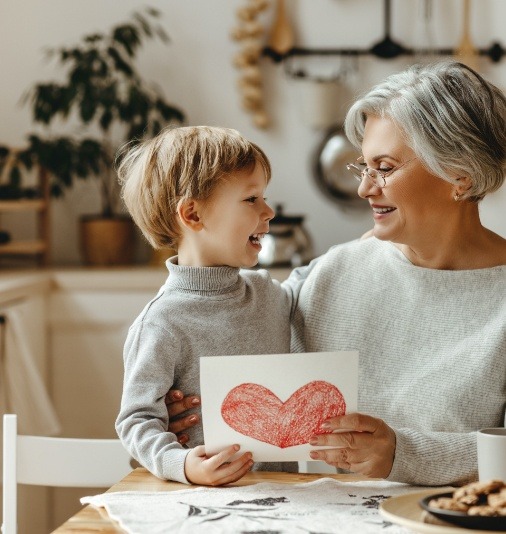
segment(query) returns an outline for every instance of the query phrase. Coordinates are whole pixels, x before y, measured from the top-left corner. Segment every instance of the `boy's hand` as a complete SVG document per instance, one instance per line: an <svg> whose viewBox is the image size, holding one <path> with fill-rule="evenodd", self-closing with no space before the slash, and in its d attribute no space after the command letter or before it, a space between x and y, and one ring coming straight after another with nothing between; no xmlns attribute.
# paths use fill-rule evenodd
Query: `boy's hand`
<svg viewBox="0 0 506 534"><path fill-rule="evenodd" d="M216 486L222 485L234 482L243 477L250 469L253 464L251 452L247 452L243 454L235 460L229 461L240 449L239 445L233 445L212 456L206 456L204 446L198 446L191 450L186 457L185 462L185 473L187 480L193 484Z"/></svg>

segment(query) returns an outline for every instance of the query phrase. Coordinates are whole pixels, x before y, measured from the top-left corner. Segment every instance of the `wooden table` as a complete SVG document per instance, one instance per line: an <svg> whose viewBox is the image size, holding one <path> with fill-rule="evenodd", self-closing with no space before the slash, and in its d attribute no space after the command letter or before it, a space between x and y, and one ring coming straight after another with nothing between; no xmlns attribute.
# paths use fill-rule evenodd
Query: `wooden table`
<svg viewBox="0 0 506 534"><path fill-rule="evenodd" d="M104 510L98 510L90 506L86 506L53 532L58 534L98 532L104 534L118 534L124 532L116 523L109 518ZM158 492L188 489L187 485L175 482L160 480L143 468L137 468L122 480L110 488L108 492L127 491L143 491ZM363 477L355 475L303 474L298 474L274 472L250 472L239 481L230 486L241 486L254 484L262 482L283 483L290 484L308 482L324 477L329 477L344 481L354 481L367 480Z"/></svg>

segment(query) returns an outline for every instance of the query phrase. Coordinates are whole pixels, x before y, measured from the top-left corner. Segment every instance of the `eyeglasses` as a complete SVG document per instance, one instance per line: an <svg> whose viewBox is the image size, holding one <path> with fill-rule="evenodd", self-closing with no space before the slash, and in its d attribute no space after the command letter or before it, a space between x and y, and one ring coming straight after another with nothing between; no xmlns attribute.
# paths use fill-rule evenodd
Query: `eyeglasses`
<svg viewBox="0 0 506 534"><path fill-rule="evenodd" d="M357 159L355 163L351 163L347 164L347 168L357 180L361 183L364 177L367 177L374 186L381 188L386 187L386 178L412 161L417 158L413 158L394 168L386 172L383 172L379 170L367 167L363 155Z"/></svg>

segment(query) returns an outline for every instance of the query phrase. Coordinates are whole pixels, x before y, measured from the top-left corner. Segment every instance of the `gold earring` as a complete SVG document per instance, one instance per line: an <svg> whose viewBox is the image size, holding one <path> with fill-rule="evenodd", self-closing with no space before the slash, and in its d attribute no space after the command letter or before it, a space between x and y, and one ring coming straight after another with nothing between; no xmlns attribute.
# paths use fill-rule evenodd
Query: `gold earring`
<svg viewBox="0 0 506 534"><path fill-rule="evenodd" d="M453 197L453 198L455 201L459 201L460 200L462 195L457 192L456 191Z"/></svg>

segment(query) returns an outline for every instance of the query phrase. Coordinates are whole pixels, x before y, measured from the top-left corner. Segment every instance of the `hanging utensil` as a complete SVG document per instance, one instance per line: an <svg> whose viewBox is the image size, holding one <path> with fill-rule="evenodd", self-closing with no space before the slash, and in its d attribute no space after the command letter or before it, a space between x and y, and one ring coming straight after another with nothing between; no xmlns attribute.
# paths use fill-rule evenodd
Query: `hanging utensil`
<svg viewBox="0 0 506 534"><path fill-rule="evenodd" d="M470 36L470 16L471 0L463 0L463 26L462 37L456 52L457 59L471 68L475 70L477 69L477 53Z"/></svg>
<svg viewBox="0 0 506 534"><path fill-rule="evenodd" d="M271 31L268 45L272 52L273 52L281 57L294 47L294 32L287 17L284 0L277 0L275 19Z"/></svg>
<svg viewBox="0 0 506 534"><path fill-rule="evenodd" d="M357 183L346 168L347 163L356 161L360 154L347 138L344 132L343 126L339 124L330 129L325 137L315 151L314 172L314 177L317 185L324 194L343 208L367 208L369 204L357 195Z"/></svg>
<svg viewBox="0 0 506 534"><path fill-rule="evenodd" d="M414 48L415 62L430 62L436 60L434 52L435 45L433 27L433 7L432 0L418 0L419 8L418 7L419 15L417 18L417 23L415 35L416 40Z"/></svg>
<svg viewBox="0 0 506 534"><path fill-rule="evenodd" d="M406 53L406 49L401 45L391 39L390 34L391 10L391 4L390 0L384 0L384 38L370 49L370 53L378 57L385 59L392 59L402 54Z"/></svg>

